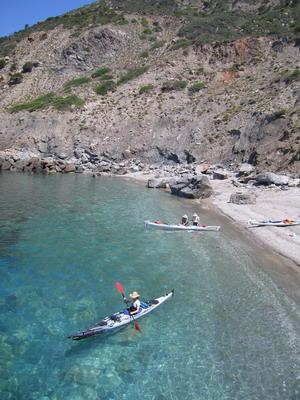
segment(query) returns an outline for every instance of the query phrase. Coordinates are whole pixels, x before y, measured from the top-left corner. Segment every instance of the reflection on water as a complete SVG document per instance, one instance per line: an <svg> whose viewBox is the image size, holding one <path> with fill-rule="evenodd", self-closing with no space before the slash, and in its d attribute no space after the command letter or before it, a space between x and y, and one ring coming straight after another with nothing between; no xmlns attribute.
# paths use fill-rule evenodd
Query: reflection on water
<svg viewBox="0 0 300 400"><path fill-rule="evenodd" d="M175 221L185 212L192 213L192 207L162 192L147 190L135 184L111 179L94 179L83 176L51 176L0 174L0 273L0 399L76 400L87 399L142 399L160 400L239 399L290 400L299 398L300 375L299 358L299 334L300 321L299 304L285 293L264 271L268 266L259 258L253 258L247 246L223 224L221 232L199 233L146 231L143 227L143 219L160 219ZM145 299L156 297L175 287L175 297L140 321L141 335L130 325L115 334L104 334L80 342L71 342L66 336L89 326L101 318L123 308L122 298L114 287L116 281L121 281L127 291L139 290ZM202 220L207 223L218 223L217 216L202 214Z"/></svg>

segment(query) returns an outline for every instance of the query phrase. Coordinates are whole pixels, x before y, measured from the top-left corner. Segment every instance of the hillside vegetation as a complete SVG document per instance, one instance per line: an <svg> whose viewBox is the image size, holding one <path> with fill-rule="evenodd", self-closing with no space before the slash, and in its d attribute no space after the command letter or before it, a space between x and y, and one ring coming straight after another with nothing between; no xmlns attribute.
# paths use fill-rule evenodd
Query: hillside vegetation
<svg viewBox="0 0 300 400"><path fill-rule="evenodd" d="M189 0L114 0L97 2L62 15L48 19L8 37L0 38L0 149L11 148L33 151L39 156L58 157L61 153L71 160L80 149L116 159L137 158L149 162L169 162L174 159L186 162L193 159L218 163L251 162L257 169L284 170L299 174L300 156L299 116L300 108L299 87L300 5L298 1L288 0L251 1L247 0ZM45 142L49 144L44 152Z"/></svg>

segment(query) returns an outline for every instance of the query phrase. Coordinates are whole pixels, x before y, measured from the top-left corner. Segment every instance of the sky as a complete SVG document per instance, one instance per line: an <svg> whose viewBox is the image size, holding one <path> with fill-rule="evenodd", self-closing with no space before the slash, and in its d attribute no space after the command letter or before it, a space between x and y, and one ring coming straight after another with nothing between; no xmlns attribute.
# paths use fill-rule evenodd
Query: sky
<svg viewBox="0 0 300 400"><path fill-rule="evenodd" d="M24 28L26 24L32 25L39 21L45 20L49 17L59 15L71 10L93 2L93 0L0 0L0 37L9 35Z"/></svg>

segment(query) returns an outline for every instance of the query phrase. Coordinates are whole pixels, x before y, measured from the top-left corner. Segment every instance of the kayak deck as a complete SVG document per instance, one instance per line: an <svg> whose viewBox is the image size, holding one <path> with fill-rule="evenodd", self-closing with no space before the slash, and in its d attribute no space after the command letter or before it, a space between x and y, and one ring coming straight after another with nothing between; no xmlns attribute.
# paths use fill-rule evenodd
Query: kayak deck
<svg viewBox="0 0 300 400"><path fill-rule="evenodd" d="M162 230L173 231L218 231L220 230L220 226L216 226L204 225L204 224L196 226L191 225L187 226L182 225L178 224L169 224L163 223L159 221L153 222L147 220L145 221L144 222L145 228L153 228Z"/></svg>
<svg viewBox="0 0 300 400"><path fill-rule="evenodd" d="M273 226L280 227L293 226L300 225L300 221L296 220L290 221L290 222L283 220L266 220L262 221L248 220L248 225L251 226L255 227L264 226Z"/></svg>
<svg viewBox="0 0 300 400"><path fill-rule="evenodd" d="M154 299L149 301L143 302L141 300L141 308L139 312L133 316L130 315L127 309L125 309L101 320L97 323L91 327L84 331L73 334L67 337L73 340L80 340L85 338L90 337L105 331L110 331L115 329L120 328L142 317L152 311L174 295L174 289L172 291L163 296Z"/></svg>

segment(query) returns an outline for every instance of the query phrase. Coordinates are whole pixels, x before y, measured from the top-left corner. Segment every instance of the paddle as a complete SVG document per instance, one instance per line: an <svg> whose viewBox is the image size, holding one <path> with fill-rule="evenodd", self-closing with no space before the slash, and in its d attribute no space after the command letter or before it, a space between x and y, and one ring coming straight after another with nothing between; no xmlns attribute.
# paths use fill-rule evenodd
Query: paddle
<svg viewBox="0 0 300 400"><path fill-rule="evenodd" d="M128 301L127 301L125 296L123 287L121 283L117 281L115 285L120 294L122 295L124 303L127 304L128 304ZM133 321L135 330L141 332L141 329L139 325L130 312L129 310L129 314Z"/></svg>

